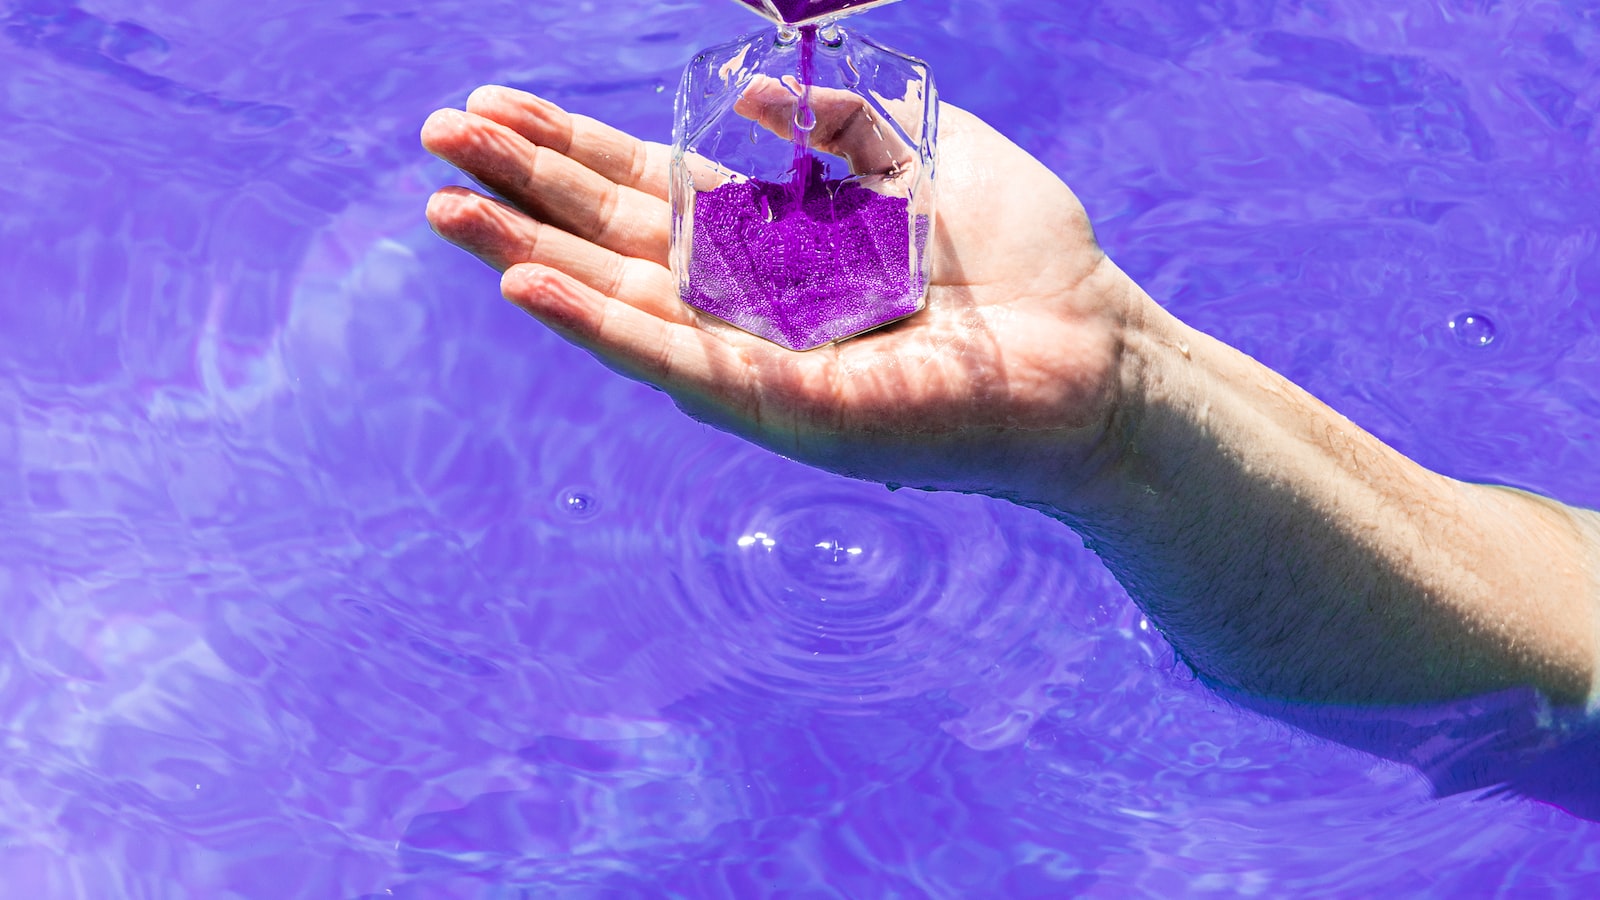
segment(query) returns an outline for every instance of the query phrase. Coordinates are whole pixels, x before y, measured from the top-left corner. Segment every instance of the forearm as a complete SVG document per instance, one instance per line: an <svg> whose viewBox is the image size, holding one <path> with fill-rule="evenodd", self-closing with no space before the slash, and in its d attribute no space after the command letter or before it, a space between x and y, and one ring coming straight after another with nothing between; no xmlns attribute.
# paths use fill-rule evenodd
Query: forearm
<svg viewBox="0 0 1600 900"><path fill-rule="evenodd" d="M1123 339L1123 397L1111 431L1109 460L1090 481L1045 501L1083 535L1189 663L1210 680L1262 695L1309 700L1398 703L1440 699L1526 684L1562 703L1581 702L1590 695L1600 649L1594 552L1600 541L1592 516L1518 491L1459 483L1416 465L1263 365L1177 321L1147 300Z"/></svg>

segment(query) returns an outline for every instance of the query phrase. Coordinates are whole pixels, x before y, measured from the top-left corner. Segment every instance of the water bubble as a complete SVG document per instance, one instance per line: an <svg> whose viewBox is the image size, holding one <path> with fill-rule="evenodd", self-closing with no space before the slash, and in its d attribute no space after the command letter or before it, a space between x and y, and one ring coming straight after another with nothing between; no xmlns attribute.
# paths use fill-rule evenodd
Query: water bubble
<svg viewBox="0 0 1600 900"><path fill-rule="evenodd" d="M1497 329L1492 320L1480 313L1470 312L1454 316L1448 321L1448 326L1458 343L1468 348L1479 348L1486 347L1493 343L1497 336Z"/></svg>
<svg viewBox="0 0 1600 900"><path fill-rule="evenodd" d="M808 105L802 104L797 109L793 120L796 128L803 132L811 132L817 126L817 120L813 110Z"/></svg>
<svg viewBox="0 0 1600 900"><path fill-rule="evenodd" d="M599 512L599 501L595 496L585 491L577 489L569 489L562 492L558 498L558 507L569 516L576 519L585 520L592 518Z"/></svg>

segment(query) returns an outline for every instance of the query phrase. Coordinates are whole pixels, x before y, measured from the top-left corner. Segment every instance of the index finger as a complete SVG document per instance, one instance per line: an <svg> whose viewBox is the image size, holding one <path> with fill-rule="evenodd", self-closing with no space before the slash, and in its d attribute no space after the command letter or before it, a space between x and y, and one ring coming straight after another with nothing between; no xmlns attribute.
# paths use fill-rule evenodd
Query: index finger
<svg viewBox="0 0 1600 900"><path fill-rule="evenodd" d="M466 106L468 111L506 126L536 145L553 150L618 184L631 187L664 200L668 195L668 166L671 149L658 143L644 141L595 119L570 113L550 101L530 93L503 86L488 85L477 88L469 97Z"/></svg>

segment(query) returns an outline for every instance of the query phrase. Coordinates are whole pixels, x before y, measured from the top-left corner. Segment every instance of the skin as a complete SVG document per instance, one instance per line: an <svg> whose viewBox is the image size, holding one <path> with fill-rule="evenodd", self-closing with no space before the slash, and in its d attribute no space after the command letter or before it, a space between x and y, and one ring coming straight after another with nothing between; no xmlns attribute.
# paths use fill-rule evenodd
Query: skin
<svg viewBox="0 0 1600 900"><path fill-rule="evenodd" d="M939 209L927 310L899 324L840 344L797 354L698 315L678 300L668 265L668 150L514 89L487 86L471 94L465 111L439 110L423 125L423 146L471 175L495 197L452 186L433 195L426 214L437 232L501 271L504 296L617 371L663 388L688 413L790 457L854 477L926 489L980 492L1038 509L1078 530L1195 671L1214 684L1264 697L1342 703L1418 703L1517 687L1534 687L1559 704L1583 704L1593 693L1600 650L1600 521L1595 514L1508 489L1457 482L1417 466L1263 365L1172 318L1104 255L1078 198L1040 163L972 115L945 103L940 112ZM902 149L877 146L870 113L840 97L816 101L818 148L850 159L859 172L892 172ZM793 114L788 92L757 85L736 109L782 135Z"/></svg>

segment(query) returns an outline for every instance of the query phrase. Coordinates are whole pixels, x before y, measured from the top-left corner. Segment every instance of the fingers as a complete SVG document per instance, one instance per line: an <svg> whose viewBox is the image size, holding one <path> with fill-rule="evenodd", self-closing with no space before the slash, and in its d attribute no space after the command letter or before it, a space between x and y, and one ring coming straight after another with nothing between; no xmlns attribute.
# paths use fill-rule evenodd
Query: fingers
<svg viewBox="0 0 1600 900"><path fill-rule="evenodd" d="M747 365L738 350L714 334L689 326L669 322L602 294L557 270L537 265L517 265L504 272L501 284L504 296L570 340L595 354L604 362L630 376L656 384L670 393L724 406L737 406L748 380Z"/></svg>
<svg viewBox="0 0 1600 900"><path fill-rule="evenodd" d="M812 88L808 105L816 120L810 136L810 145L815 149L845 158L856 175L890 175L910 164L914 157L912 150L891 124L860 96L837 89ZM792 139L799 102L795 87L777 79L765 76L756 78L734 105L734 110L782 138Z"/></svg>
<svg viewBox="0 0 1600 900"><path fill-rule="evenodd" d="M437 192L429 201L426 215L436 232L502 272L517 264L532 263L558 269L593 289L667 321L684 324L694 321L693 313L679 301L669 270L655 263L619 254L532 218L509 206L460 187L448 187Z"/></svg>
<svg viewBox="0 0 1600 900"><path fill-rule="evenodd" d="M470 113L447 109L434 112L423 126L422 139L426 149L468 173L489 189L533 217L614 252L665 264L668 253L669 213L667 203L658 196L621 185L553 149L536 145L504 124Z"/></svg>
<svg viewBox="0 0 1600 900"><path fill-rule="evenodd" d="M570 114L555 104L529 93L506 87L487 85L474 90L467 102L467 110L506 126L537 146L546 147L566 156L615 183L664 199L668 197L668 168L670 149L662 144L642 141L622 131L588 117Z"/></svg>

